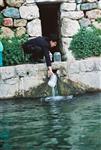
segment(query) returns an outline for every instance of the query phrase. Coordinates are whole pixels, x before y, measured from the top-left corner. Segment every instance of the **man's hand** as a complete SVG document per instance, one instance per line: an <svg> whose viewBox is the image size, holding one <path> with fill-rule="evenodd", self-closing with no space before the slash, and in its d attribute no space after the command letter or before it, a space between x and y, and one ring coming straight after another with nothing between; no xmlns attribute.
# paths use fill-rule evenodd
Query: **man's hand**
<svg viewBox="0 0 101 150"><path fill-rule="evenodd" d="M54 74L52 70L52 67L50 65L48 68L48 77L49 77Z"/></svg>

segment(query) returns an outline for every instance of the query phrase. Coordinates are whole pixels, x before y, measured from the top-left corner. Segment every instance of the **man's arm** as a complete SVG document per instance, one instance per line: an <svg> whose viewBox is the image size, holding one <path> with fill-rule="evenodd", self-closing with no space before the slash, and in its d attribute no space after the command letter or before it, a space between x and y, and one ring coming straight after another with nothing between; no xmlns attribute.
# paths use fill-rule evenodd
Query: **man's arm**
<svg viewBox="0 0 101 150"><path fill-rule="evenodd" d="M48 47L43 47L44 53L45 58L48 70L48 76L50 77L53 73L51 65L51 61L49 53L49 51Z"/></svg>

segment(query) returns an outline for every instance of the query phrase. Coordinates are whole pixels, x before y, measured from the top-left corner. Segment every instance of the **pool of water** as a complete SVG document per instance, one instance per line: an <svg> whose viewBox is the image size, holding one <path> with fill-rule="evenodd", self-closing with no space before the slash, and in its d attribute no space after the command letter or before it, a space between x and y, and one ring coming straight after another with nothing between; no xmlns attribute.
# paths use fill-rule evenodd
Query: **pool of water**
<svg viewBox="0 0 101 150"><path fill-rule="evenodd" d="M39 99L35 100L31 99L21 100L23 99L15 100L1 100L0 103L0 150L101 150L101 94L95 94L91 95L87 95L78 97L70 100L62 99L59 101L49 101L45 102L45 101Z"/></svg>

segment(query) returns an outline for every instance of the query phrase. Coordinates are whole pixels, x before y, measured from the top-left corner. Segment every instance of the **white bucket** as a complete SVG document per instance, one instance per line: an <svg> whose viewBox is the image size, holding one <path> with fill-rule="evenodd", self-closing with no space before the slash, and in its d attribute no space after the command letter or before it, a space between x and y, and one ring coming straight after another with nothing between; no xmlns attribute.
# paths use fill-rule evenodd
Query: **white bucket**
<svg viewBox="0 0 101 150"><path fill-rule="evenodd" d="M48 85L51 87L55 87L57 83L57 77L54 73L50 78L48 82Z"/></svg>

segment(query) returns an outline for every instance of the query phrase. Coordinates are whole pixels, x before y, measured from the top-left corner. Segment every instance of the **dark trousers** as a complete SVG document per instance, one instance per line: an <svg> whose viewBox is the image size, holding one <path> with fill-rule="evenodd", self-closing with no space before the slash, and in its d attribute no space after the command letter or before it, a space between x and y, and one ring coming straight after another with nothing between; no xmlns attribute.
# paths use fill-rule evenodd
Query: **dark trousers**
<svg viewBox="0 0 101 150"><path fill-rule="evenodd" d="M22 45L22 47L24 51L25 54L31 54L31 59L35 61L36 61L43 58L43 53L41 47L37 46L29 45L25 43L25 44Z"/></svg>

